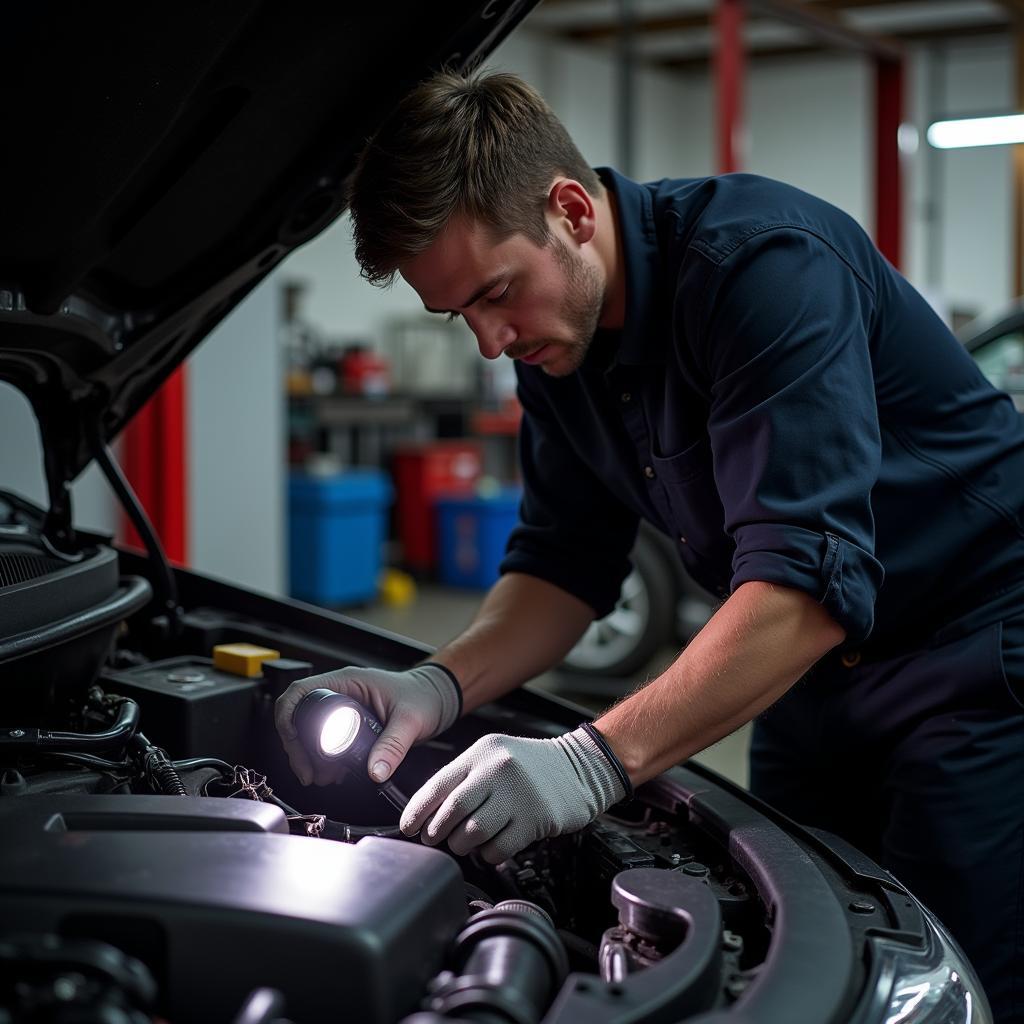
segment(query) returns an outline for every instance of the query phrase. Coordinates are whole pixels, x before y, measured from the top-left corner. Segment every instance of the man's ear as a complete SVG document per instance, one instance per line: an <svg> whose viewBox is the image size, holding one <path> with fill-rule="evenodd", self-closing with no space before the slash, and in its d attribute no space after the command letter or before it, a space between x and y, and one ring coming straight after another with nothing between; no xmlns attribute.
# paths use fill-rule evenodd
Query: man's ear
<svg viewBox="0 0 1024 1024"><path fill-rule="evenodd" d="M562 224L578 245L591 241L596 230L596 213L593 199L582 185L577 180L566 178L558 178L550 187L547 206L548 217Z"/></svg>

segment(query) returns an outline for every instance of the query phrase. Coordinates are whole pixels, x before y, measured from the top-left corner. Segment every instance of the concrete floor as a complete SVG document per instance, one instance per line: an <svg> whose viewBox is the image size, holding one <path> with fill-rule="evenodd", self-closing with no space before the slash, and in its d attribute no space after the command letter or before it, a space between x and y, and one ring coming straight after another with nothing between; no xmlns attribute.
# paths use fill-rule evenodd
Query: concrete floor
<svg viewBox="0 0 1024 1024"><path fill-rule="evenodd" d="M345 610L346 615L435 646L440 646L458 634L471 620L481 598L480 593L457 590L433 584L420 584L412 603L399 607L380 604ZM561 695L598 712L639 683L654 677L671 662L677 652L667 647L639 672L627 678L614 679L551 671L530 682L529 686ZM694 758L744 787L748 781L747 755L750 729L747 725Z"/></svg>

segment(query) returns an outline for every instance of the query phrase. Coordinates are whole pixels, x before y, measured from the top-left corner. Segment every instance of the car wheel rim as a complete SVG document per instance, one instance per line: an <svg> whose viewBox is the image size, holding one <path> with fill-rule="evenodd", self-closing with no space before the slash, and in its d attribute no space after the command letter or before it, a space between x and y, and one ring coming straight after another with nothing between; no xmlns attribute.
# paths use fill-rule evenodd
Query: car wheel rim
<svg viewBox="0 0 1024 1024"><path fill-rule="evenodd" d="M633 651L642 637L650 618L650 604L648 590L640 574L633 570L624 582L619 600L614 610L607 616L592 623L565 660L576 669L596 671L621 660Z"/></svg>

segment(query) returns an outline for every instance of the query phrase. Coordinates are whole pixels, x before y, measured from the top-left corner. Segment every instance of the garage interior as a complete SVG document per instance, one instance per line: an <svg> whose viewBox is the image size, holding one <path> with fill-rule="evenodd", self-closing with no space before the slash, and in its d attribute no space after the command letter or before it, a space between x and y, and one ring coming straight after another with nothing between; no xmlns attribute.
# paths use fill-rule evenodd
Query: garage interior
<svg viewBox="0 0 1024 1024"><path fill-rule="evenodd" d="M179 564L271 594L299 597L428 644L442 644L467 623L490 580L515 513L517 407L511 361L483 362L467 327L424 314L413 291L401 282L383 293L360 280L345 216L286 260L219 326L121 437L117 450L171 557ZM519 73L548 99L592 165L611 165L639 180L750 171L794 184L847 210L962 337L1008 312L1024 290L1021 235L1024 158L1020 144L941 149L928 142L929 126L953 118L1015 113L1024 109L1024 6L1014 0L718 0L544 0L491 56L487 66ZM692 594L687 614L664 616L656 651L626 673L550 672L534 684L597 709L667 665L703 614ZM95 466L73 485L79 524L132 540ZM0 476L10 488L40 502L45 494L39 445L21 443L0 448ZM35 438L32 410L15 389L0 384L0 422L5 437ZM740 784L746 783L746 730L701 756ZM1007 390L1024 382L1024 344L1012 337L985 369ZM640 629L634 604L619 613L627 631Z"/></svg>
<svg viewBox="0 0 1024 1024"><path fill-rule="evenodd" d="M462 0L309 8L247 1L122 10L42 3L12 10L0 79L11 150L0 171L0 749L0 1021L270 1024L355 1020L361 1024L749 1022L777 1024L993 1024L1024 1021L1024 772L1024 71L1024 0ZM479 63L533 85L604 177L586 216L606 226L582 260L557 234L462 302L363 279L345 206L361 146L415 84L443 65L467 73ZM495 313L512 357L489 359L469 323L518 278L553 328L533 335ZM618 604L556 667L511 690L571 633L606 586L635 510L643 520ZM495 582L507 549L519 568L490 627L453 646ZM565 284L594 317L574 320L537 282ZM670 260L679 285L671 303L658 291ZM595 352L563 379L540 370ZM507 543L532 499L537 522ZM559 329L590 322L582 343Z"/></svg>

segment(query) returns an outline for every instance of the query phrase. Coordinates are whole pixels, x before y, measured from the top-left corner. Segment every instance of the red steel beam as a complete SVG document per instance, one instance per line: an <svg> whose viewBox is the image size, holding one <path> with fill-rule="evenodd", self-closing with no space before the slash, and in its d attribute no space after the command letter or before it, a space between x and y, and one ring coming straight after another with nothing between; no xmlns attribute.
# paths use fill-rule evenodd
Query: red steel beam
<svg viewBox="0 0 1024 1024"><path fill-rule="evenodd" d="M716 93L717 165L719 174L731 173L741 169L743 162L743 140L742 97L744 73L744 50L742 32L744 12L743 0L717 0L714 19L716 31L714 59L714 76Z"/></svg>
<svg viewBox="0 0 1024 1024"><path fill-rule="evenodd" d="M898 134L903 115L904 64L902 60L876 58L875 66L875 242L882 253L897 269L901 266L903 213L901 169Z"/></svg>
<svg viewBox="0 0 1024 1024"><path fill-rule="evenodd" d="M122 462L125 473L150 519L171 561L186 565L188 553L186 437L186 376L184 367L179 367L135 417L123 433ZM141 540L125 517L122 521L122 536L127 544L142 547Z"/></svg>

